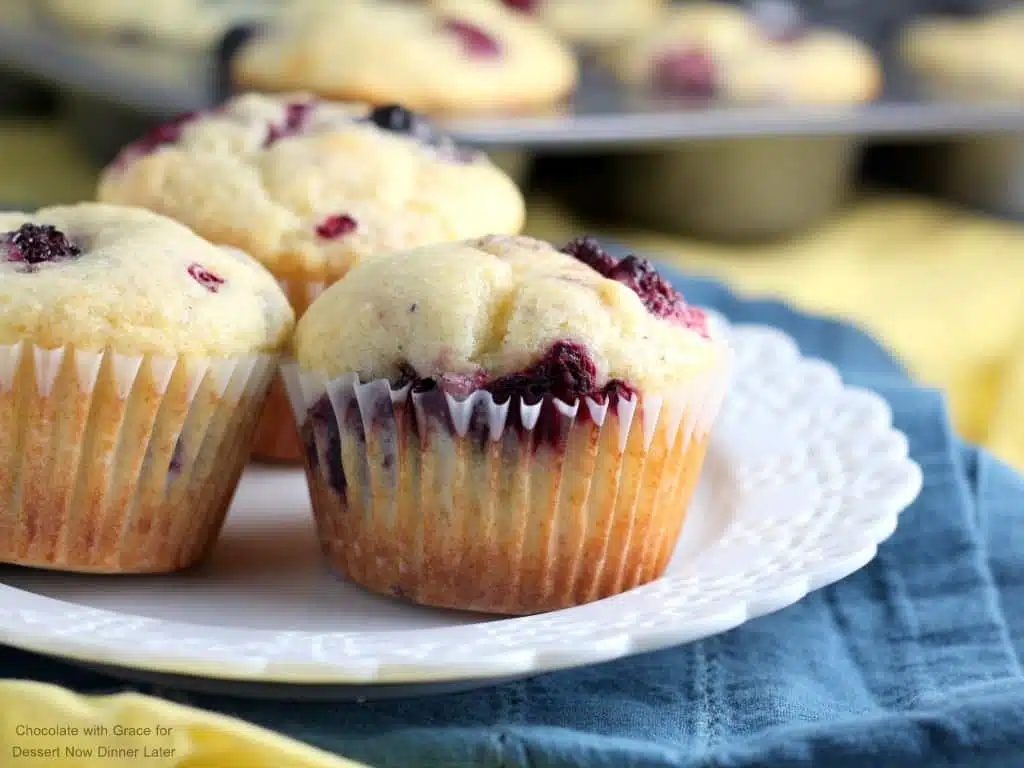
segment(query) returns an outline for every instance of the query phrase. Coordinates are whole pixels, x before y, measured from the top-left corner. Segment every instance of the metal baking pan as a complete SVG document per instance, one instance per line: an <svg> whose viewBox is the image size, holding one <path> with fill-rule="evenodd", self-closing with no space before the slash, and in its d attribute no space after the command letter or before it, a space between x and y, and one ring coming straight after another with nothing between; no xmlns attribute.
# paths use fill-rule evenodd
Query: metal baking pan
<svg viewBox="0 0 1024 768"><path fill-rule="evenodd" d="M911 80L886 61L886 90L877 102L857 107L721 108L694 109L658 102L623 88L588 59L584 64L580 86L570 103L556 114L442 120L446 128L465 141L494 152L497 160L520 176L530 154L603 153L621 156L610 167L618 181L605 186L623 209L650 224L682 232L718 238L756 239L797 232L834 209L845 198L863 144L884 139L924 140L929 138L1024 134L1024 105L927 100ZM206 56L167 49L78 38L38 18L0 28L0 61L59 85L77 95L72 104L84 137L98 156L106 159L150 122L176 113L209 107L223 98L228 87L225 55L246 36L236 30L218 50ZM834 23L881 47L906 10L881 3L881 17L861 14L862 4Z"/></svg>

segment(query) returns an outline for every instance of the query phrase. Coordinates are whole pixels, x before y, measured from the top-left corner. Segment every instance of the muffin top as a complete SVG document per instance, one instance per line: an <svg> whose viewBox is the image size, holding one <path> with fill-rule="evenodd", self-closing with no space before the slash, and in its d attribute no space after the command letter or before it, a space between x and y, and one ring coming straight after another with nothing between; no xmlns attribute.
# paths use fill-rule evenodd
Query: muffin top
<svg viewBox="0 0 1024 768"><path fill-rule="evenodd" d="M377 103L398 102L429 113L461 114L553 105L573 89L577 76L577 63L568 48L537 20L488 0L433 0L427 3L396 0L342 0L331 3L314 3L301 6L271 32L256 38L241 48L233 63L234 78L244 87L267 91L307 90L332 98Z"/></svg>
<svg viewBox="0 0 1024 768"><path fill-rule="evenodd" d="M560 251L543 241L517 236L488 236L477 239L422 248L364 262L324 293L298 323L294 347L300 367L330 377L356 372L362 380L390 378L395 386L433 382L457 397L485 387L500 401L515 395L538 398L549 393L567 402L616 390L658 392L685 384L692 373L722 359L723 346L710 338L704 314L691 306L644 260L631 256L619 260L605 253L593 239L577 239Z"/></svg>
<svg viewBox="0 0 1024 768"><path fill-rule="evenodd" d="M532 15L565 39L574 43L601 46L630 39L650 29L660 18L667 4L665 0L499 0L506 6L514 10Z"/></svg>
<svg viewBox="0 0 1024 768"><path fill-rule="evenodd" d="M109 347L123 354L229 356L279 350L288 342L294 321L293 313L275 279L260 265L237 250L213 246L176 222L144 210L91 203L42 209L34 213L1 213L0 222L0 343L12 344L24 339L48 349L71 344L79 349L98 350Z"/></svg>
<svg viewBox="0 0 1024 768"><path fill-rule="evenodd" d="M98 194L101 201L144 207L175 218L213 242L236 246L250 253L279 276L337 277L364 257L383 252L482 235L489 232L517 233L524 220L524 202L516 184L481 154L460 149L420 117L399 106L370 107L319 101L307 95L270 96L251 94L236 97L212 112L184 117L127 147L101 177Z"/></svg>
<svg viewBox="0 0 1024 768"><path fill-rule="evenodd" d="M910 69L927 78L958 88L957 97L1020 97L1024 92L1024 56L1020 53L1024 40L1024 8L1016 8L972 18L924 18L905 28L900 47L903 58Z"/></svg>
<svg viewBox="0 0 1024 768"><path fill-rule="evenodd" d="M872 51L860 41L841 32L807 26L796 4L782 0L759 0L747 10L723 3L695 2L677 7L653 30L608 54L608 64L624 82L665 96L702 101L712 100L739 103L853 104L873 99L881 87L881 69Z"/></svg>

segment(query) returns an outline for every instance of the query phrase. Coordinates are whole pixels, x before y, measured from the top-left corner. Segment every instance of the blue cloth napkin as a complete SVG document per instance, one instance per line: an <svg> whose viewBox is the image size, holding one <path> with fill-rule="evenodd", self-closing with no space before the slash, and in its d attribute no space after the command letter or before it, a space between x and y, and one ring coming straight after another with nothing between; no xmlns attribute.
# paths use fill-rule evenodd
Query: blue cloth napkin
<svg viewBox="0 0 1024 768"><path fill-rule="evenodd" d="M598 666L546 675L475 692L415 700L357 703L289 704L172 694L177 700L233 714L380 768L469 766L551 768L586 766L617 768L737 768L748 766L900 767L905 766L1023 766L1024 754L1024 480L985 452L960 442L952 432L941 394L916 386L897 362L869 337L839 322L797 314L779 303L740 301L717 283L681 278L675 280L692 302L717 308L733 321L770 323L794 335L805 354L831 359L851 383L875 389L891 402L898 427L909 435L912 454L924 469L924 490L872 565L787 609L706 641ZM0 653L0 675L34 677L89 691L119 688L115 680L25 653L6 650Z"/></svg>

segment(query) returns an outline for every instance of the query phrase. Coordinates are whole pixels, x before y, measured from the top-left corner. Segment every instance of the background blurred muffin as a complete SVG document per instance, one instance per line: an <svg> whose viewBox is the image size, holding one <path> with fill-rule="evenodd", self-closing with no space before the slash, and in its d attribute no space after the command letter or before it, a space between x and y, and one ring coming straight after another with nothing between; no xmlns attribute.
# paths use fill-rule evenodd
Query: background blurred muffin
<svg viewBox="0 0 1024 768"><path fill-rule="evenodd" d="M1024 99L1024 8L1012 8L1001 12L973 18L926 18L909 25L900 41L900 51L904 62L909 69L919 75L923 88L932 95L971 100L1008 99L1015 101Z"/></svg>
<svg viewBox="0 0 1024 768"><path fill-rule="evenodd" d="M722 3L689 2L673 10L655 29L608 55L607 62L623 82L661 96L699 102L716 101L744 104L771 103L824 104L860 103L874 98L881 89L881 67L870 47L839 31L808 26L795 3L760 0L747 9Z"/></svg>
<svg viewBox="0 0 1024 768"><path fill-rule="evenodd" d="M0 562L67 570L101 572L164 572L186 567L203 557L216 537L249 454L255 423L280 352L286 346L293 327L293 312L271 274L240 251L213 246L174 221L143 210L91 204L0 214L0 492L5 534L0 539Z"/></svg>
<svg viewBox="0 0 1024 768"><path fill-rule="evenodd" d="M524 201L516 185L483 156L458 147L415 114L395 105L377 108L320 101L306 95L269 96L250 94L237 97L211 112L192 116L162 127L128 148L101 176L98 192L101 201L141 206L178 219L210 241L238 247L257 258L279 279L299 315L320 292L359 261L375 254L494 232L517 233L524 223ZM279 384L275 384L257 440L257 456L297 461L299 455L291 414Z"/></svg>
<svg viewBox="0 0 1024 768"><path fill-rule="evenodd" d="M711 335L703 313L693 308L642 259L609 257L591 240L574 241L562 253L544 242L524 237L493 236L399 253L361 263L321 296L298 323L295 341L296 360L283 369L306 445L307 474L322 547L330 562L363 587L430 605L517 615L552 610L606 597L659 577L669 561L703 462L708 432L725 390L729 347Z"/></svg>
<svg viewBox="0 0 1024 768"><path fill-rule="evenodd" d="M555 105L573 90L577 76L576 62L568 48L536 20L487 0L442 0L430 3L411 3L398 0L348 0L343 2L305 4L272 32L246 43L233 61L233 75L241 87L267 91L306 90L327 97L376 104L398 102L423 112L450 114L531 109Z"/></svg>

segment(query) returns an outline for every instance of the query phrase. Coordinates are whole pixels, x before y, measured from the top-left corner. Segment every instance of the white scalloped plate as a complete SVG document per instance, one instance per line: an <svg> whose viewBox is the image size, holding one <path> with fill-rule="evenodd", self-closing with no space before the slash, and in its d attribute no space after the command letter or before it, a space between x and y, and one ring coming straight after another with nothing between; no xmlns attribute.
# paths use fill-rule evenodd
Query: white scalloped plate
<svg viewBox="0 0 1024 768"><path fill-rule="evenodd" d="M832 366L801 357L790 337L764 326L738 326L728 330L737 356L733 383L710 446L706 467L675 557L665 576L652 584L585 606L527 618L500 619L422 608L370 594L331 575L322 564L313 535L303 474L296 470L252 468L246 473L213 559L200 570L171 577L93 577L0 568L0 642L108 668L124 676L247 695L393 696L485 685L493 681L604 661L705 638L782 608L866 565L921 489L921 469L909 459L906 437L892 428L890 409L876 394L844 387Z"/></svg>

